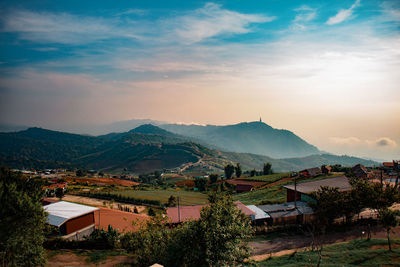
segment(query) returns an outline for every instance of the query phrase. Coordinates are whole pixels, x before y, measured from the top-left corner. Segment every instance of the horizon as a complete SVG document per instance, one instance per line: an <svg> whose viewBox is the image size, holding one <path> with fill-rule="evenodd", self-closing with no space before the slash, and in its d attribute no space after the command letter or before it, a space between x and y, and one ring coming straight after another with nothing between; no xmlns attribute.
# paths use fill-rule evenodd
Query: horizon
<svg viewBox="0 0 400 267"><path fill-rule="evenodd" d="M0 4L0 47L0 123L33 126L57 130L82 129L141 118L172 123L195 123L199 125L227 125L253 121L261 116L263 122L276 129L287 129L321 150L335 154L387 160L400 158L400 75L400 5L399 1L347 0L322 3L318 1L269 1L261 3L257 1L168 1L142 1L109 3L105 1L59 3L43 1L5 1Z"/></svg>

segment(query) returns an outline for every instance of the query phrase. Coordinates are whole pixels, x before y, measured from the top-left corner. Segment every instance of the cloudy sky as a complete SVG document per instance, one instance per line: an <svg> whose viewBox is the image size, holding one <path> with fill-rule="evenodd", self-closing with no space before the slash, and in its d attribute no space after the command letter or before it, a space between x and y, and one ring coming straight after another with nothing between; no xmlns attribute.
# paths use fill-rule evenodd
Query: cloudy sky
<svg viewBox="0 0 400 267"><path fill-rule="evenodd" d="M2 0L0 6L0 123L31 125L63 130L81 125L106 123L137 118L148 118L171 122L211 124L226 124L256 120L260 117L271 126L291 130L320 149L335 153L386 159L400 158L400 1L355 0L331 1L272 0L260 1L149 1L52 1L18 1Z"/></svg>

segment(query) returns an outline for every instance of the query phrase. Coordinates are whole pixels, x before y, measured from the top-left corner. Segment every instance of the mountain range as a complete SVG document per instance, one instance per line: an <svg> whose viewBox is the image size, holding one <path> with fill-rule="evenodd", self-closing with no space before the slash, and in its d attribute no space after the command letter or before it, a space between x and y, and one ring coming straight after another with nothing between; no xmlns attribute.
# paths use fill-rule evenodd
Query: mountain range
<svg viewBox="0 0 400 267"><path fill-rule="evenodd" d="M236 149L245 148L235 137L234 132L239 136L245 139L247 131L251 136L251 129L258 133L253 136L257 140L250 140L250 137L246 138L248 144L256 144L262 129L272 132L271 138L279 133L284 134L276 142L286 142L303 149L305 155L314 151L318 153L318 149L302 140L289 131L276 130L259 122L235 125L231 127L221 126L222 127L199 128L190 133L181 131L182 135L165 130L165 129L175 127L182 130L182 127L162 125L164 129L159 127L149 124L142 125L126 132L109 134L98 136L90 136L54 131L38 128L32 128L22 131L10 133L0 133L0 164L15 168L33 168L37 169L50 168L80 168L101 170L111 172L121 172L125 170L138 174L152 171L179 167L183 170L204 173L222 171L224 166L229 163L240 163L244 170L261 169L264 162L271 162L275 171L289 171L318 166L325 164L338 164L349 166L359 163L370 166L378 164L376 162L348 156L338 156L326 154L316 154L303 157L276 159L268 156L230 151L227 149L229 142L238 145ZM193 134L197 131L209 131L216 137L208 141L205 135ZM224 139L221 132L226 129L230 134ZM260 144L268 144L268 141L260 141ZM223 145L217 143L217 140L222 140ZM294 147L285 151L294 151ZM224 148L220 150L215 147ZM210 141L211 145L206 144Z"/></svg>

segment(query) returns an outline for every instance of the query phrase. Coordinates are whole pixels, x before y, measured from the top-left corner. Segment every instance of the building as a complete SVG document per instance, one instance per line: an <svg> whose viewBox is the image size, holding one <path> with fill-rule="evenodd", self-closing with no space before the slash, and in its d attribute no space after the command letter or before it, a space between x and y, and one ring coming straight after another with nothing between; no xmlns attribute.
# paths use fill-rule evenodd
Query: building
<svg viewBox="0 0 400 267"><path fill-rule="evenodd" d="M322 172L320 168L318 167L314 167L316 168L311 168L300 171L299 174L301 176L309 178L314 177L318 175L322 174Z"/></svg>
<svg viewBox="0 0 400 267"><path fill-rule="evenodd" d="M324 174L330 174L332 170L332 167L327 165L322 165L321 168L321 172Z"/></svg>
<svg viewBox="0 0 400 267"><path fill-rule="evenodd" d="M235 191L238 193L245 192L249 192L256 188L257 188L261 187L267 183L263 182L251 181L246 180L234 179L229 179L231 180L226 180L227 183L235 186Z"/></svg>
<svg viewBox="0 0 400 267"><path fill-rule="evenodd" d="M297 184L295 189L295 184L283 186L287 189L287 202L291 202L295 201L295 195L296 197L296 201L300 201L299 200L307 202L312 201L311 193L318 191L320 188L325 186L330 187L336 187L340 189L338 190L343 192L351 190L351 186L347 177L343 175L344 176L339 176L331 178L320 180L302 183ZM295 190L296 189L296 193Z"/></svg>
<svg viewBox="0 0 400 267"><path fill-rule="evenodd" d="M261 209L254 205L247 205L246 207L251 210L256 214L252 215L251 216L251 217L253 225L259 226L260 225L265 225L266 223L271 224L271 216L267 213L265 212Z"/></svg>
<svg viewBox="0 0 400 267"><path fill-rule="evenodd" d="M313 210L308 206L306 202L302 201L298 201L295 203L291 202L280 204L261 205L257 207L269 215L271 219L271 223L274 225L295 224L299 224L310 223L314 218L313 214Z"/></svg>
<svg viewBox="0 0 400 267"><path fill-rule="evenodd" d="M55 203L49 204L43 207L48 214L47 219L47 223L56 227L58 227L60 236L64 238L71 239L75 239L79 240L93 232L95 228L95 216L94 212L100 209L94 207L73 203L64 201L60 201Z"/></svg>
<svg viewBox="0 0 400 267"><path fill-rule="evenodd" d="M362 164L358 164L353 167L352 166L352 171L354 175L358 178L364 178L364 179L368 178L368 172L367 168L363 165Z"/></svg>
<svg viewBox="0 0 400 267"><path fill-rule="evenodd" d="M183 222L191 220L197 220L201 218L200 213L203 208L207 206L208 205L194 205L192 206L187 206L171 207L167 208L167 216L169 220L169 223L173 224L177 224ZM239 209L246 215L250 217L255 214L254 212L239 201L235 201L237 202L234 202L238 209Z"/></svg>

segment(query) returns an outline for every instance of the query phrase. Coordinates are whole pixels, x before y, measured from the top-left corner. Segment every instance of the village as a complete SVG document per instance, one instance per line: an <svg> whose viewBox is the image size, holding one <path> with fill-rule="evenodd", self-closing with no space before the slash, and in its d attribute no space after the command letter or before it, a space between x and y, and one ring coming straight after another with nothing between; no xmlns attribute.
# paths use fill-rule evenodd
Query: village
<svg viewBox="0 0 400 267"><path fill-rule="evenodd" d="M96 175L94 171L82 177L78 177L64 170L46 170L42 172L30 171L20 171L25 175L33 177L39 175L48 182L43 188L45 195L43 199L43 207L47 214L47 223L55 228L49 238L62 238L66 240L85 240L97 229L109 230L110 227L121 234L140 231L156 216L161 216L168 227L173 228L181 224L200 219L202 210L209 205L204 199L188 205L185 194L196 195L205 195L206 192L199 192L199 179L208 179L207 175L189 179L169 173L171 180L176 182L169 184L170 188L158 189L154 191L159 195L166 192L170 196L163 201L147 198L118 197L110 193L110 188L122 193L133 188L136 193L148 193L152 190L142 184L139 180L124 176L122 178L116 176ZM262 176L247 176L225 179L220 174L216 182L207 184L208 192L224 193L223 188L232 195L236 209L251 220L256 239L250 243L253 250L252 258L257 261L264 260L281 251L292 251L306 247L316 240L311 240L309 235L299 234L299 229L305 230L318 219L318 211L312 208L318 203L317 194L322 188L336 188L342 195L354 191L354 181L364 181L370 184L378 184L384 187L398 188L399 178L399 161L394 160L375 167L368 167L358 164L343 171L333 171L334 167L326 165L283 174L274 174ZM381 230L377 230L376 220L379 216L377 209L367 208L351 215L350 222L368 222L368 228L362 227L362 234L349 228L349 235L342 234L340 238L328 240L338 233L330 233L327 238L327 244L336 243L337 239L348 240L363 238L371 235L370 223L376 236L382 236ZM240 196L256 194L270 188L275 188L274 194L278 193L282 195L277 203L268 203L268 199L249 200ZM272 233L279 236L276 241L263 241L261 237ZM334 224L341 225L344 221L344 216L334 217ZM400 209L400 205L394 203L390 208L397 213ZM160 177L166 175L161 172ZM345 224L349 224L348 217ZM280 239L289 235L287 239Z"/></svg>

